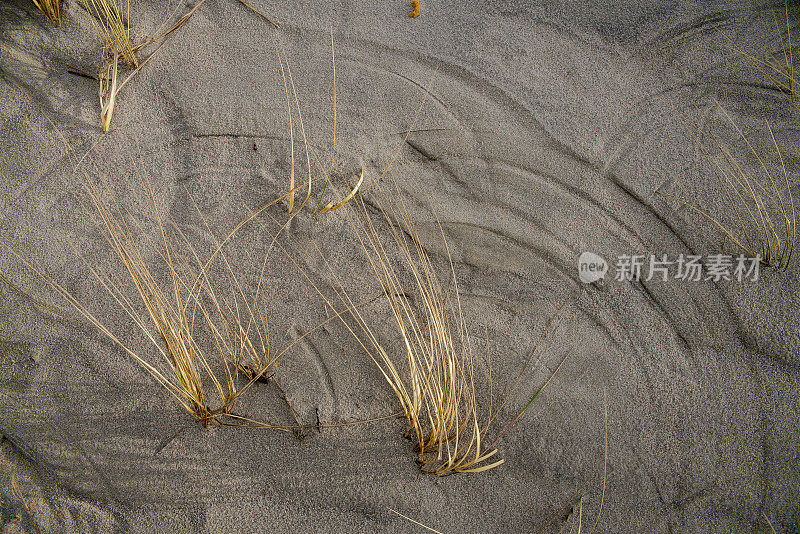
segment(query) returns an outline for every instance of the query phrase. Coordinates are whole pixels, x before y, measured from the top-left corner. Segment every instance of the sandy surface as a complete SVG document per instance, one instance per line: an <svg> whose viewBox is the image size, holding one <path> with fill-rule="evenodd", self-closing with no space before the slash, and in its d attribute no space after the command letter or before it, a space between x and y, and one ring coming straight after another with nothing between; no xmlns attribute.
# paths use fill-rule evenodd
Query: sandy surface
<svg viewBox="0 0 800 534"><path fill-rule="evenodd" d="M451 247L468 327L481 348L488 344L497 388L513 381L558 306L574 291L491 435L508 423L566 355L567 360L543 395L497 446L506 464L485 474L420 477L400 419L308 432L304 443L283 432L234 428L201 429L145 372L4 251L0 257L0 274L69 318L49 314L7 285L0 286L0 507L4 532L291 532L420 532L421 528L393 514L391 508L443 532L540 532L558 532L581 497L585 532L594 523L603 495L604 391L607 397L608 471L598 532L770 532L800 531L800 431L798 427L798 269L795 261L785 273L765 268L757 282L605 281L587 285L578 280L577 257L589 250L613 263L620 254L709 254L717 251L722 237L697 215L656 193L685 194L712 210L720 206L720 189L675 110L716 120L722 136L735 141L736 133L723 125L714 99L736 119L756 146L770 146L767 117L784 152L797 199L797 119L783 97L719 42L723 30L752 50L764 49L771 28L745 4L611 1L451 3L423 0L421 16L411 20L406 2L252 2L283 26L277 32L233 0L209 0L122 92L110 134L100 132L96 82L66 73L66 64L95 71L101 47L82 8L70 1L61 28L51 28L24 0L0 4L0 154L2 238L45 270L137 349L150 350L67 245L72 242L91 263L114 269L113 258L73 195L78 189L54 123L78 154L93 148L94 162L126 205L145 214L142 196L121 177L136 165L153 181L158 209L202 243L204 228L188 197L195 199L216 235L224 235L251 209L285 192L289 167L285 100L274 41L282 42L292 69L310 143L322 152L330 149L332 129L331 29L335 38L338 169L348 176L363 166L372 177L401 144L436 69L429 98L396 163L398 179L426 248L446 275L445 250L419 184L424 184ZM289 424L288 401L304 424L335 424L385 416L399 407L379 373L339 323L333 322L286 354L274 383L255 386L236 407L244 414ZM274 254L268 270L275 346L282 346L325 319L325 307L286 259ZM377 291L342 217L298 215L290 230L302 243L319 245L360 298ZM256 227L243 232L230 254L245 283L252 283L266 246ZM152 35L180 2L135 1L135 37ZM332 281L318 263L303 265L328 287ZM488 376L482 357L476 366L483 400Z"/></svg>

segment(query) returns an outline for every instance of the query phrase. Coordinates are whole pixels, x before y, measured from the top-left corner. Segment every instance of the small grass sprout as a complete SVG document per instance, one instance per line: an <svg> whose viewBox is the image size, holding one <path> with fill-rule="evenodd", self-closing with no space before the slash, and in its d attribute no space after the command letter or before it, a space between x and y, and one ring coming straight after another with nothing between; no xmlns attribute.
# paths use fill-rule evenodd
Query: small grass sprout
<svg viewBox="0 0 800 534"><path fill-rule="evenodd" d="M320 214L338 210L381 181L390 171L412 131L422 109L430 94L430 87L436 75L431 77L430 84L402 141L385 167L373 181L367 185L363 185L363 173L355 186L351 189L351 193L338 202L326 202L328 192L332 190L330 186L336 167L337 117L336 64L333 35L331 31L332 95L332 131L330 153L330 160L317 154L309 144L298 94L295 86L289 61L286 53L276 40L275 46L285 93L289 139L290 170L288 195L286 201L288 214L296 214L307 204L311 196L313 183L323 183L321 194L312 214ZM306 169L300 185L297 186L299 174L296 169L299 165L295 159L295 122L299 128L302 138L305 157ZM302 186L305 191L305 197L298 205L295 201L295 194Z"/></svg>

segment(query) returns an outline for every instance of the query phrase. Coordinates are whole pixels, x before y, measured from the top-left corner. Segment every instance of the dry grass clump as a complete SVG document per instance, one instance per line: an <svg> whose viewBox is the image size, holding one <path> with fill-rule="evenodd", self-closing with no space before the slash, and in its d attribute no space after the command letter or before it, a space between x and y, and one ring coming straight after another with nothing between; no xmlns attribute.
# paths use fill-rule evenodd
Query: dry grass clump
<svg viewBox="0 0 800 534"><path fill-rule="evenodd" d="M102 235L122 271L106 273L83 258L77 248L73 248L109 297L120 308L156 351L155 355L138 352L94 315L87 306L1 239L0 243L27 267L36 273L91 324L120 347L164 387L183 408L203 425L230 424L225 417L283 430L290 428L260 423L235 415L231 412L238 397L255 382L273 375L280 358L290 347L276 354L270 350L265 296L262 286L263 268L255 292L248 295L240 285L224 249L204 222L222 271L214 271L211 260L203 260L182 231L173 223L163 220L157 209L151 185L144 174L135 172L137 185L143 192L150 211L144 223L118 203L105 179L91 177L83 167L76 167L82 181L82 191L77 195ZM145 223L151 223L149 235ZM141 242L150 244L145 250ZM154 232L157 238L147 237ZM149 259L155 253L156 260Z"/></svg>
<svg viewBox="0 0 800 534"><path fill-rule="evenodd" d="M490 470L504 463L504 459L490 460L498 451L494 446L520 419L551 382L567 358L563 358L548 378L506 428L487 444L489 430L520 385L531 361L555 320L574 295L574 290L551 318L501 403L493 407L493 388L490 356L485 357L488 369L488 402L480 406L475 363L475 354L463 314L457 279L449 247L440 223L436 221L449 264L448 289L443 287L434 265L424 248L394 176L390 172L393 191L389 202L377 191L370 196L370 202L381 214L380 218L388 228L389 238L381 237L362 195L349 202L344 211L389 306L395 328L402 342L399 354L387 351L374 331L375 319L361 313L360 308L342 291L337 294L355 320L357 328L347 327L380 370L400 402L408 424L406 436L415 441L418 463L424 473L442 476L460 472L475 473Z"/></svg>
<svg viewBox="0 0 800 534"><path fill-rule="evenodd" d="M124 10L119 5L116 0L84 0L83 5L92 18L93 22L105 44L98 76L88 75L99 81L99 95L101 107L101 124L105 133L109 131L118 94L140 69L145 66L166 42L171 35L188 21L197 9L204 4L206 0L199 1L171 27L159 35L135 45L132 45L130 27L130 4L128 0ZM142 49L160 40L163 42L144 59L140 61L136 56ZM238 0L240 3L269 22L276 28L279 26L264 15L242 0ZM120 60L131 71L124 80L119 81ZM74 69L83 74L87 74L82 69Z"/></svg>
<svg viewBox="0 0 800 534"><path fill-rule="evenodd" d="M121 56L128 67L135 68L138 64L130 39L129 19L130 15L130 1L127 2L124 17L122 11L115 0L86 0L83 5L92 17L92 21L105 42L106 49L109 53Z"/></svg>
<svg viewBox="0 0 800 534"><path fill-rule="evenodd" d="M46 17L54 26L58 26L60 22L60 0L31 0L38 7Z"/></svg>
<svg viewBox="0 0 800 534"><path fill-rule="evenodd" d="M181 257L167 238L167 232L155 206L150 186L140 177L140 184L146 193L152 216L161 237L160 255L168 273L169 283L165 288L157 281L137 245L128 216L113 199L107 200L108 187L103 191L94 183L87 181L86 191L106 240L133 284L147 313L143 314L127 297L123 289L92 269L110 295L159 351L167 370L130 351L112 335L112 339L120 344L172 394L188 412L205 425L214 420L217 414L229 412L238 394L238 383L235 370L246 355L262 363L257 367L263 375L271 366L268 350L264 343L254 346L245 331L238 313L221 297L195 253L194 261ZM214 369L195 335L197 316L213 335L218 360L214 364L221 373ZM77 309L105 334L106 329L78 304ZM206 385L206 380L211 383L211 392ZM212 401L212 391L216 398Z"/></svg>
<svg viewBox="0 0 800 534"><path fill-rule="evenodd" d="M785 270L789 265L792 257L797 231L797 217L789 177L783 157L769 123L765 122L779 163L777 169L771 168L724 109L715 101L718 107L746 145L750 154L758 163L757 170L753 172L740 162L711 128L704 128L682 116L689 126L704 158L711 164L722 190L726 218L712 216L708 211L693 204L660 192L663 196L677 201L693 210L712 223L723 233L726 241L730 241L743 253L779 270Z"/></svg>
<svg viewBox="0 0 800 534"><path fill-rule="evenodd" d="M417 232L398 191L398 210L381 206L381 213L390 230L391 238L386 244L378 234L361 198L353 205L359 217L354 218L359 240L390 307L396 328L402 340L404 357L400 360L387 352L373 332L368 322L356 307L352 313L366 338L365 347L400 401L409 426L407 436L415 440L418 453L417 461L424 472L440 475L456 472L477 472L487 470L502 464L504 460L486 463L498 450L483 447L488 424L480 420L475 384L472 348L463 317L455 272L452 270L450 301L440 282L433 264L419 241ZM412 275L412 287L405 287L387 252L387 246L397 250L403 266ZM411 238L411 245L404 235L404 230Z"/></svg>
<svg viewBox="0 0 800 534"><path fill-rule="evenodd" d="M343 210L377 280L401 342L400 354L387 349L374 331L376 318L361 312L362 303L357 303L348 295L340 278L323 257L326 266L337 281L336 296L342 306L336 306L318 289L319 294L336 314L381 372L399 401L408 426L406 436L415 442L418 463L424 473L441 476L458 472L482 472L498 466L505 460L487 462L498 450L484 447L489 417L481 418L476 389L473 351L464 322L455 274L451 262L451 291L445 291L440 282L436 269L421 244L413 223L397 188L396 207L384 205L377 194L371 197L389 228L389 238L380 237L361 195L344 202L351 194L341 195ZM407 271L412 279L410 284L402 283L399 268ZM296 244L306 256L313 257L295 240ZM317 288L296 262L308 281ZM353 317L354 325L345 316Z"/></svg>

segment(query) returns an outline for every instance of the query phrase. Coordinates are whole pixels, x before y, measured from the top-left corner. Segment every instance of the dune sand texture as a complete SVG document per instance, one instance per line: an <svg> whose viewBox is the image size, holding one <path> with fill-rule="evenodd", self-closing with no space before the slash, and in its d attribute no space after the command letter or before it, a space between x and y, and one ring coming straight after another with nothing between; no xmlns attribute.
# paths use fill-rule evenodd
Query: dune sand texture
<svg viewBox="0 0 800 534"><path fill-rule="evenodd" d="M675 109L716 123L725 139L736 142L736 131L723 125L714 99L731 114L755 146L770 148L766 117L786 158L797 199L797 112L721 41L724 31L750 50L769 49L771 26L745 2L520 2L496 0L459 6L427 0L414 20L405 2L258 2L281 28L277 31L233 0L208 0L121 92L109 134L101 132L96 81L67 73L67 65L96 70L101 44L77 1L62 6L62 24L55 28L24 0L0 4L1 237L38 264L138 349L150 350L67 245L76 242L87 261L113 270L114 260L76 201L77 182L54 124L79 155L90 150L99 172L110 178L139 167L152 181L157 208L201 243L204 230L190 199L194 199L217 236L224 236L253 208L286 193L289 159L286 102L274 40L286 48L310 144L325 155L332 136L331 29L336 47L337 170L374 178L401 144L395 175L427 251L447 279L447 256L428 203L434 205L454 261L466 323L476 344L479 397L487 399L487 339L496 393L514 379L559 305L573 293L490 435L496 436L567 356L551 385L497 445L505 464L485 473L440 477L420 476L401 419L308 430L302 444L291 433L230 427L204 429L196 425L152 378L5 251L0 255L0 275L69 318L46 312L7 284L0 287L0 471L2 523L29 532L290 532L419 532L420 527L390 512L390 508L443 532L540 532L557 532L582 497L584 529L595 521L603 491L604 390L608 400L608 464L600 532L767 532L800 530L800 430L798 426L798 271L796 261L785 272L763 268L758 281L578 281L577 260L587 250L614 264L618 255L712 255L723 242L718 232L689 209L658 194L681 195L710 209L719 208L720 188ZM304 425L345 423L387 416L400 408L378 371L338 322L330 322L283 357L275 381L254 385L236 409L255 418L293 425L287 402ZM274 346L283 346L326 319L328 310L285 257L273 253L267 272ZM303 244L319 246L359 300L379 293L341 213L314 215L304 209L287 229ZM230 256L245 284L253 284L268 243L256 226L238 235ZM182 4L151 1L131 2L133 33L146 38ZM123 180L112 180L113 193L134 212L147 213L141 195ZM432 80L430 94L407 142L402 140ZM303 265L328 285L333 283L320 262ZM397 346L388 314L379 334Z"/></svg>

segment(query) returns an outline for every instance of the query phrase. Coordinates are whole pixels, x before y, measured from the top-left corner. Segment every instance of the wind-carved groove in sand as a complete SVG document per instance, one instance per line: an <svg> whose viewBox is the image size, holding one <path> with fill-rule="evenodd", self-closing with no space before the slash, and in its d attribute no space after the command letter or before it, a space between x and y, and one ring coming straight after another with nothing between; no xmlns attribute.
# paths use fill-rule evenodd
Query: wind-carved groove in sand
<svg viewBox="0 0 800 534"><path fill-rule="evenodd" d="M478 93L512 118L517 117L521 125L536 137L544 136L551 148L556 150L584 166L604 176L603 167L599 163L590 161L580 155L551 134L536 117L534 113L515 99L507 92L498 86L487 82L460 66L426 58L412 56L411 60L430 67L436 66L440 76L447 76L474 92ZM638 241L642 242L640 236L611 210L602 206L597 200L553 176L547 177L561 185L564 189L597 206ZM636 202L644 207L648 213L655 216L677 239L686 245L680 235L649 206L634 194L627 190L617 181L611 181ZM457 110L446 106L440 99L436 100L461 127L475 136L460 117ZM440 160L435 153L427 150L415 139L411 147L430 160ZM418 87L418 83L398 73L380 67L360 64L365 67L370 67L375 70L382 70L404 79ZM538 177L535 171L509 161L504 161L508 166L523 170L530 176ZM493 162L490 158L480 156L476 156L488 162ZM374 47L379 47L381 52L387 51L373 43L368 43ZM534 124L539 128L531 128Z"/></svg>
<svg viewBox="0 0 800 534"><path fill-rule="evenodd" d="M420 154L426 159L430 161L437 161L438 157L422 148L422 147L417 145L411 138L407 138L406 142L410 147Z"/></svg>
<svg viewBox="0 0 800 534"><path fill-rule="evenodd" d="M447 228L453 228L464 227L478 230L484 233L495 237L499 240L509 242L514 246L525 251L549 264L554 269L562 274L565 280L574 280L575 276L572 269L561 262L556 261L553 254L547 248L539 246L499 230L494 229L478 223L462 221L442 221L442 226L447 234ZM479 268L479 266L466 262L461 261L469 266ZM547 231L543 226L537 224L536 226ZM453 235L448 236L453 241ZM417 225L423 227L426 225ZM512 272L512 274L520 274Z"/></svg>
<svg viewBox="0 0 800 534"><path fill-rule="evenodd" d="M285 136L273 134L261 134L237 133L219 132L221 133L193 133L190 135L194 138L231 138L238 139L242 138L247 139L251 138L256 139L263 139L274 140L284 142L288 142L289 139Z"/></svg>
<svg viewBox="0 0 800 534"><path fill-rule="evenodd" d="M626 143L621 143L600 169L601 174L620 190L644 208L647 213L663 225L680 243L687 252L692 255L698 255L695 250L674 226L651 205L631 188L620 180L616 174L612 172L622 153ZM720 283L712 281L710 283L717 291L711 291L707 294L716 301L714 308L719 309L720 305L726 312L726 323L734 325L734 330L742 347L748 350L758 352L747 337L748 335L743 322L736 313L728 299L728 295L720 290ZM686 341L689 346L687 337L681 333L668 311L658 300L656 296L644 282L640 281L641 286L665 314L671 324L682 340ZM778 363L785 365L790 363L786 360L773 358ZM664 185L674 180L668 179L653 191L656 192Z"/></svg>
<svg viewBox="0 0 800 534"><path fill-rule="evenodd" d="M326 398L325 401L330 405L331 415L338 411L338 399L336 395L329 368L321 356L320 351L312 341L310 335L298 340L297 345L303 348L305 353L314 363L316 367L320 384L323 390L323 394ZM318 430L321 430L320 424L330 423L330 421L321 421L320 414L320 407L324 407L324 404L318 404L315 408ZM290 334L293 340L297 340L302 334L296 326L292 325L290 328Z"/></svg>
<svg viewBox="0 0 800 534"><path fill-rule="evenodd" d="M31 525L35 532L50 532L55 530L76 531L79 525L92 530L110 529L114 532L124 530L125 521L120 512L107 506L107 503L94 502L62 485L57 484L55 476L46 466L36 462L17 447L15 443L0 433L0 467L3 471L12 473L11 491L5 492L3 507L8 511L10 507L16 519L8 526L13 528L13 524L21 526L19 521L22 517L21 525Z"/></svg>
<svg viewBox="0 0 800 534"><path fill-rule="evenodd" d="M516 174L521 177L520 184L534 181L549 189L561 192L563 197L572 200L575 205L584 209L592 206L599 219L614 222L620 236L632 243L637 243L645 248L650 248L645 240L647 236L643 236L608 206L602 204L588 192L558 177L550 171L530 168L512 161L486 157L462 155L483 163L488 167ZM605 183L613 187L619 201L640 212L645 219L658 221L689 254L694 254L694 250L676 229L642 198L619 180L610 170L613 165L613 159L600 167L575 155L568 148L559 144L556 148L567 157L583 166L588 173L598 172L600 178L606 178ZM465 196L476 198L479 193L468 181L456 176L457 172L445 166L447 159L426 148L420 139L415 139L415 149L424 155L428 154L436 158L432 163L438 167L448 176L456 181L466 192ZM643 287L648 294L664 313L664 319L686 346L690 346L688 338L675 321L675 317L669 314L663 304L650 289ZM540 248L538 256L549 262L551 266L570 278L573 271L570 266ZM502 204L501 209L508 212L512 217L530 224L532 220L528 214L522 207ZM518 246L528 249L532 246L524 239L516 239L503 232L499 232L481 223L474 226L495 233L516 242ZM539 224L538 227L556 238L553 232ZM445 227L452 225L452 222L442 222ZM731 311L726 303L727 314L731 316ZM457 153L452 157L460 157Z"/></svg>
<svg viewBox="0 0 800 534"><path fill-rule="evenodd" d="M693 37L698 33L710 33L717 27L728 21L735 12L734 10L725 10L703 15L696 18L687 23L683 23L673 27L662 30L647 39L643 40L632 53L632 57L641 56L644 50L650 51L657 50L666 46L675 47L674 41L682 40ZM661 47L655 45L659 43L663 43Z"/></svg>
<svg viewBox="0 0 800 534"><path fill-rule="evenodd" d="M481 198L479 189L472 186L469 180L462 178L457 171L450 166L445 158L424 147L420 140L406 141L413 149L424 157L446 175L448 179L456 184L461 188L463 196L474 202L481 202L486 205L497 208L495 214L506 215L511 219L522 220L554 238L558 239L555 233L544 225L530 219L528 214L520 207ZM444 229L460 226L472 227L498 239L508 241L523 250L527 250L536 256L545 260L552 267L562 273L566 279L571 279L570 271L562 262L556 261L544 248L537 246L520 236L511 235L507 232L475 221L448 221L441 221ZM475 156L467 156L454 153L454 157L466 158L484 163L488 169L499 161ZM517 170L522 168L509 163L510 168ZM549 182L541 181L544 185L549 186ZM463 263L463 261L455 259L455 261Z"/></svg>
<svg viewBox="0 0 800 534"><path fill-rule="evenodd" d="M598 202L590 195L584 191L562 181L553 176L547 176L509 161L489 160L486 165L522 176L528 181L535 181L554 191L560 191L563 197L572 199L576 205L585 208L592 207L598 219L612 221L617 225L620 234L632 242L645 245L639 235L617 215ZM525 250L529 250L559 272L567 279L574 279L574 271L569 264L543 247L534 244L523 238L518 239L505 232L498 232L482 223L469 223L475 227L498 236L499 238L511 240L517 246ZM664 299L659 299L648 286L642 283L641 289L652 304L658 308L662 319L678 340L684 351L689 351L692 345L680 326L675 321L675 317L664 305ZM526 221L529 227L534 222L522 208L504 204L498 209L506 210L518 219ZM656 213L650 212L657 218L682 242L680 236ZM536 225L555 239L560 239L551 230L537 223ZM442 222L445 228L462 223ZM469 187L466 181L459 182ZM647 210L651 209L639 201ZM471 189L468 194L475 194ZM623 194L631 194L623 190ZM442 164L441 160L436 163Z"/></svg>
<svg viewBox="0 0 800 534"><path fill-rule="evenodd" d="M646 282L642 280L638 280L636 285L640 286L646 297L658 311L662 318L674 332L683 346L684 351L691 353L691 344L687 338L681 333L680 329L673 319L671 315L667 309L656 296L648 286Z"/></svg>
<svg viewBox="0 0 800 534"><path fill-rule="evenodd" d="M678 240L685 250L694 255L695 251L682 235L659 212L638 193L620 179L613 171L623 154L627 153L626 149L630 147L633 140L629 134L611 145L616 147L597 170L600 176L618 188L622 193L645 209L645 214L653 217ZM633 131L632 121L638 125L638 119L647 112L646 106L640 106L641 112L628 114L621 124L619 129L626 131ZM665 184L661 184L652 191L653 195ZM642 103L646 103L647 98ZM667 180L666 183L672 180Z"/></svg>
<svg viewBox="0 0 800 534"><path fill-rule="evenodd" d="M600 218L610 219L615 222L622 235L634 242L642 241L637 233L612 211L599 203L589 194L561 180L550 174L546 174L511 161L471 155L470 159L481 162L488 168L515 174L520 177L517 189L524 189L524 184L528 181L534 181L544 187L561 193L563 197L571 200L575 205L583 208L594 207ZM541 248L520 237L510 235L505 231L490 227L482 223L459 221L441 221L445 227L457 224L466 224L509 240L524 249L528 249L549 262L550 266L561 272L569 279L575 279L571 267L558 260ZM534 225L540 230L567 246L559 236L545 225L532 219L528 211L519 206L491 201L498 209L497 213L505 212L509 218L524 221L528 226ZM470 199L478 200L480 192L466 180L458 176L457 172L447 165L446 159L426 149L417 141L420 146L417 150L432 155L436 164L448 177L459 185ZM457 153L453 157L460 157Z"/></svg>

